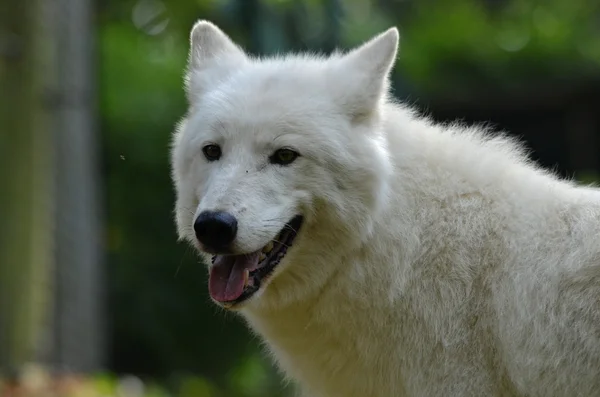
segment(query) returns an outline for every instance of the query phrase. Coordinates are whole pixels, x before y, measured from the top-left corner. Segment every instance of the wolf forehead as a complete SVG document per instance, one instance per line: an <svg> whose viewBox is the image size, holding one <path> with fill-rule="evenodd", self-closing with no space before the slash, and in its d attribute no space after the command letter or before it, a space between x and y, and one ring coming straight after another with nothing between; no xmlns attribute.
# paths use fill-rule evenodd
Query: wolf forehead
<svg viewBox="0 0 600 397"><path fill-rule="evenodd" d="M291 146L306 156L313 155L320 158L318 151L341 151L345 149L340 143L346 141L344 136L349 129L350 122L340 105L325 84L327 71L322 59L307 59L300 56L261 60L241 68L226 80L205 91L202 97L191 110L188 115L187 128L193 142L191 150L197 150L207 142L242 145L246 144L271 149L282 146ZM318 138L319 144L316 148L313 141ZM311 70L306 72L303 62Z"/></svg>
<svg viewBox="0 0 600 397"><path fill-rule="evenodd" d="M323 68L314 67L314 74L299 70L298 64L301 60L287 58L262 61L242 68L227 80L205 90L200 101L196 102L190 114L195 122L204 122L207 131L222 133L233 128L275 129L289 131L313 131L323 128L338 126L340 120L332 120L343 116L343 110L330 91L334 90L324 85L327 80L324 71L316 71ZM309 65L316 62L308 62Z"/></svg>
<svg viewBox="0 0 600 397"><path fill-rule="evenodd" d="M304 151L335 150L343 150L340 137L347 134L344 126L350 123L341 115L336 115L327 110L328 104L319 105L316 100L306 103L298 98L274 98L275 94L260 92L253 94L254 100L249 100L239 93L226 94L219 91L219 95L227 95L226 100L206 100L206 104L187 116L184 130L187 135L188 150L196 151L206 144L211 143L229 146L252 146L256 149L272 149L285 146L291 146L307 155Z"/></svg>
<svg viewBox="0 0 600 397"><path fill-rule="evenodd" d="M294 93L305 93L309 95L326 95L335 85L331 78L330 74L335 73L335 61L340 58L335 54L329 56L323 55L295 54L281 55L262 58L248 57L248 61L242 64L232 72L226 80L216 84L214 88L229 94L252 94L261 93L267 96L285 94L292 98ZM207 91L211 91L209 86Z"/></svg>

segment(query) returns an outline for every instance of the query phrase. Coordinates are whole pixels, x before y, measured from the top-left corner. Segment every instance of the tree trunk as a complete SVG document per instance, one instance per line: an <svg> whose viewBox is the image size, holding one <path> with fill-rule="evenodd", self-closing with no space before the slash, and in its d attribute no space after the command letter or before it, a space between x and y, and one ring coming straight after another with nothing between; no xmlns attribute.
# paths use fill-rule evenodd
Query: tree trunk
<svg viewBox="0 0 600 397"><path fill-rule="evenodd" d="M57 289L55 319L56 328L54 360L59 369L77 372L89 372L99 370L103 364L104 334L102 295L103 278L101 264L101 250L104 239L100 222L100 181L95 109L95 57L93 11L93 0L54 0L60 12L56 13L58 46L58 80L60 88L56 99L58 127L56 131L57 163L57 184L56 283Z"/></svg>
<svg viewBox="0 0 600 397"><path fill-rule="evenodd" d="M47 351L52 300L52 264L53 194L53 155L51 135L52 121L45 97L52 72L50 55L53 45L41 1L3 1L0 6L0 217L0 371L18 370L27 362L41 360Z"/></svg>
<svg viewBox="0 0 600 397"><path fill-rule="evenodd" d="M103 361L103 346L101 247L103 236L100 225L98 164L95 122L93 19L92 0L42 0L14 1L0 1L0 302L0 371L19 370L30 361L76 372L90 372L101 368Z"/></svg>

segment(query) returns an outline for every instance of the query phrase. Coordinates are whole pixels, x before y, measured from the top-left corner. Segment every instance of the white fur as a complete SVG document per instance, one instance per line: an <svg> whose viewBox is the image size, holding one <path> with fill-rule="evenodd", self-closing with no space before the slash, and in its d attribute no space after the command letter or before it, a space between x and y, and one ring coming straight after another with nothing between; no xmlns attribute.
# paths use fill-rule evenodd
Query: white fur
<svg viewBox="0 0 600 397"><path fill-rule="evenodd" d="M600 191L566 182L533 166L517 144L479 128L456 125L437 125L389 99L387 78L396 56L398 30L391 29L350 53L329 56L295 55L264 59L251 59L213 24L201 20L192 31L187 90L191 110L179 127L173 143L173 176L177 193L177 223L181 237L196 245L191 223L201 210L226 210L238 218L239 230L235 245L239 253L260 249L297 213L305 215L305 222L293 246L268 283L238 311L263 339L282 370L312 397L471 396L600 396ZM272 166L266 159L275 149L286 146L303 155L288 167ZM218 162L206 162L200 148L207 142L222 144L223 156Z"/></svg>

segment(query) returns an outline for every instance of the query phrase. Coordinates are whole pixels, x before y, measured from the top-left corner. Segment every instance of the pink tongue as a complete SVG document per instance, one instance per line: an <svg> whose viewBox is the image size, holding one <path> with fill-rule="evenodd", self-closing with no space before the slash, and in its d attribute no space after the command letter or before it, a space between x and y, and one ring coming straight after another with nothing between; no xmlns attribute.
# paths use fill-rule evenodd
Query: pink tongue
<svg viewBox="0 0 600 397"><path fill-rule="evenodd" d="M252 271L258 267L260 251L244 255L231 255L227 256L221 255L217 256L210 270L209 283L209 292L212 298L219 302L224 302L233 301L239 298L244 292L244 270Z"/></svg>

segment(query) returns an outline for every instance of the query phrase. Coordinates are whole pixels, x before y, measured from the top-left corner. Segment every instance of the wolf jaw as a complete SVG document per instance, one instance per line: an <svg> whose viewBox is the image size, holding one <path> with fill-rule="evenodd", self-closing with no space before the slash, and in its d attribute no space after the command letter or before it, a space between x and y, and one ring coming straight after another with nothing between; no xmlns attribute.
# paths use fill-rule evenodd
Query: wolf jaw
<svg viewBox="0 0 600 397"><path fill-rule="evenodd" d="M261 249L254 252L234 255L213 255L209 279L209 292L212 299L222 306L230 308L249 299L264 286L266 282L292 246L299 232L303 222L303 216L297 215L284 226L278 235Z"/></svg>

